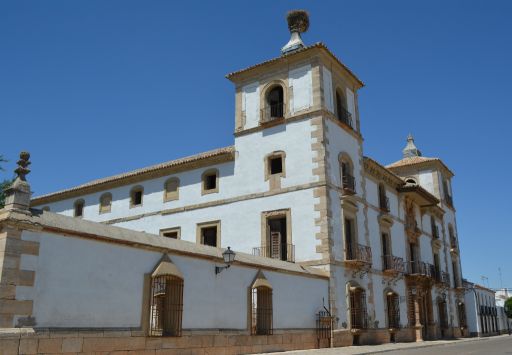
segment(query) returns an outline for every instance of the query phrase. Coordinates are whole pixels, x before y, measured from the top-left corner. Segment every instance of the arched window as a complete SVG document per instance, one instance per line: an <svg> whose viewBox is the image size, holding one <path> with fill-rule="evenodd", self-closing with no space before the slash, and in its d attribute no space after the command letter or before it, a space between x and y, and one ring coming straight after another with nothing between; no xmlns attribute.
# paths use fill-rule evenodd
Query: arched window
<svg viewBox="0 0 512 355"><path fill-rule="evenodd" d="M265 120L270 120L284 117L284 94L283 89L281 85L275 85L268 90L265 100L266 108L265 116Z"/></svg>
<svg viewBox="0 0 512 355"><path fill-rule="evenodd" d="M367 318L366 297L366 293L364 289L358 286L349 286L349 305L351 324L351 329L368 329Z"/></svg>
<svg viewBox="0 0 512 355"><path fill-rule="evenodd" d="M389 199L386 194L386 190L384 184L382 183L380 183L378 187L379 202L379 206L382 212L389 212Z"/></svg>
<svg viewBox="0 0 512 355"><path fill-rule="evenodd" d="M142 206L143 202L143 191L144 191L142 186L136 186L131 189L130 196L130 208L141 206Z"/></svg>
<svg viewBox="0 0 512 355"><path fill-rule="evenodd" d="M100 214L102 213L106 213L111 212L112 196L112 194L110 193L105 193L101 195L99 202L100 202L100 206L99 210Z"/></svg>
<svg viewBox="0 0 512 355"><path fill-rule="evenodd" d="M184 287L183 277L181 273L168 257L164 257L151 276L150 305L150 336L181 336L182 330L183 296L183 285Z"/></svg>
<svg viewBox="0 0 512 355"><path fill-rule="evenodd" d="M399 298L398 294L390 290L386 292L386 303L387 309L388 329L400 329L400 315Z"/></svg>
<svg viewBox="0 0 512 355"><path fill-rule="evenodd" d="M352 128L353 128L352 119L352 115L348 112L347 107L347 100L342 90L337 88L336 93L336 113L339 120L340 121L345 124Z"/></svg>
<svg viewBox="0 0 512 355"><path fill-rule="evenodd" d="M355 185L355 179L353 173L353 165L350 159L346 154L342 153L339 158L340 166L341 184L344 194L356 194Z"/></svg>
<svg viewBox="0 0 512 355"><path fill-rule="evenodd" d="M273 331L273 317L272 294L272 287L261 271L259 271L250 289L251 291L251 303L252 307L251 318L251 334L256 335L272 335Z"/></svg>
<svg viewBox="0 0 512 355"><path fill-rule="evenodd" d="M180 182L178 178L170 178L165 182L164 187L164 202L175 200L179 200L179 186Z"/></svg>
<svg viewBox="0 0 512 355"><path fill-rule="evenodd" d="M74 217L83 217L83 212L85 203L83 199L78 199L80 200L75 201L74 206Z"/></svg>

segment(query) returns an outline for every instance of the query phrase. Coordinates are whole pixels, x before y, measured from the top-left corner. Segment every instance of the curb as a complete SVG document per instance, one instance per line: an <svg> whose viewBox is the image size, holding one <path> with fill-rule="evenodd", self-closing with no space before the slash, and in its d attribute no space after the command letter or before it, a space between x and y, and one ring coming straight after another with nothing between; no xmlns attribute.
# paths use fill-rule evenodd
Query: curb
<svg viewBox="0 0 512 355"><path fill-rule="evenodd" d="M438 344L427 344L415 346L404 348L399 348L380 350L368 352L357 353L352 355L369 355L373 354L384 353L394 351L403 351L419 349L425 348L438 347L457 344L469 342L482 341L487 341L496 337L488 337L482 338L474 337L476 338L471 338L467 340L457 340L449 342Z"/></svg>
<svg viewBox="0 0 512 355"><path fill-rule="evenodd" d="M356 352L349 355L367 355L383 353L394 352L402 352L410 350L422 349L423 348L440 347L450 345L454 345L462 343L467 343L479 341L488 341L494 339L510 337L506 334L487 337L483 337L461 338L453 340L447 340L443 343L431 344L419 344L415 346L399 348L394 348L378 350L371 350L360 352ZM332 348L324 348L324 350L338 350L341 355L345 352L343 350L348 347L336 347ZM293 350L291 351L283 352L283 354L290 354L290 355L302 353L309 350ZM309 349L313 351L322 349ZM259 355L269 354L271 353L262 353ZM315 352L311 353L315 355Z"/></svg>

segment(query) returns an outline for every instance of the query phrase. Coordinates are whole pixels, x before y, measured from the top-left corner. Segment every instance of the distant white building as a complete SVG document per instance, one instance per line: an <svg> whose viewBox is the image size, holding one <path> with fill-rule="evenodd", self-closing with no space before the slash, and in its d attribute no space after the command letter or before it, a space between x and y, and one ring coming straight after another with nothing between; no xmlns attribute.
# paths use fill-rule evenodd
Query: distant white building
<svg viewBox="0 0 512 355"><path fill-rule="evenodd" d="M508 298L512 297L512 289L503 288L495 290L495 296L496 304L498 315L498 326L501 333L510 333L512 330L512 319L508 318L505 312L505 302Z"/></svg>
<svg viewBox="0 0 512 355"><path fill-rule="evenodd" d="M495 291L486 287L466 281L464 281L466 292L465 298L467 317L467 322L470 336L489 336L507 333L512 329L512 320L507 318L504 308L504 302L508 297L508 290Z"/></svg>
<svg viewBox="0 0 512 355"><path fill-rule="evenodd" d="M166 344L191 349L202 344L239 353L323 346L330 341L335 345L447 338L467 335L465 303L452 185L453 172L438 158L423 157L409 135L402 159L385 167L364 154L357 93L364 84L322 43L304 46L298 33L307 27L307 18L301 12L291 15L292 38L279 57L227 75L235 86L235 140L232 146L98 180L32 199L30 212L24 202L29 190L22 178L10 191L7 207L0 212L0 224L15 253L11 261L3 257L3 270L15 270L2 274L0 282L9 282L0 305L0 327L30 327L37 329L78 329L77 351L101 351L101 340L87 341L80 331L92 328L106 332L126 344L128 336L138 349L104 348L136 351ZM213 272L228 246L237 253L233 266L219 274ZM182 339L154 340L157 335L182 335ZM27 166L26 155L20 166Z"/></svg>

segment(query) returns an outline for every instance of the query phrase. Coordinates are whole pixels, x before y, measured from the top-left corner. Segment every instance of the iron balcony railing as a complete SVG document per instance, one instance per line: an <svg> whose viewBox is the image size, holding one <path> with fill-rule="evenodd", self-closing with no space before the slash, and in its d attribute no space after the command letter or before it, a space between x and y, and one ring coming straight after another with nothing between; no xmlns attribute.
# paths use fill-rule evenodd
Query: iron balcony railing
<svg viewBox="0 0 512 355"><path fill-rule="evenodd" d="M338 108L338 113L337 118L338 116L339 121L347 125L352 129L353 129L353 125L352 114L349 112L344 108L340 106Z"/></svg>
<svg viewBox="0 0 512 355"><path fill-rule="evenodd" d="M433 238L438 239L439 239L439 230L438 226L434 225L432 225L432 232Z"/></svg>
<svg viewBox="0 0 512 355"><path fill-rule="evenodd" d="M346 257L347 255L347 260L352 261L359 261L371 264L372 262L372 255L371 248L368 246L363 245L359 244L354 245L356 246L350 246L348 247Z"/></svg>
<svg viewBox="0 0 512 355"><path fill-rule="evenodd" d="M434 265L420 261L409 261L407 264L407 273L411 275L418 275L427 277L432 278L435 276L435 269Z"/></svg>
<svg viewBox="0 0 512 355"><path fill-rule="evenodd" d="M268 122L272 121L276 119L283 118L285 113L285 104L283 103L278 103L270 105L266 105L264 109L262 109L262 122Z"/></svg>
<svg viewBox="0 0 512 355"><path fill-rule="evenodd" d="M278 244L278 245L258 247L253 247L253 256L260 256L270 258L283 260L284 261L295 262L295 246L292 244Z"/></svg>
<svg viewBox="0 0 512 355"><path fill-rule="evenodd" d="M342 177L342 185L343 189L353 193L355 193L355 178L351 175L347 173L345 173Z"/></svg>
<svg viewBox="0 0 512 355"><path fill-rule="evenodd" d="M389 270L400 272L405 272L405 264L403 258L394 256L392 255L383 255L383 269L384 271Z"/></svg>
<svg viewBox="0 0 512 355"><path fill-rule="evenodd" d="M390 210L389 202L389 198L386 196L380 196L379 199L379 206L382 211L384 211L389 212Z"/></svg>

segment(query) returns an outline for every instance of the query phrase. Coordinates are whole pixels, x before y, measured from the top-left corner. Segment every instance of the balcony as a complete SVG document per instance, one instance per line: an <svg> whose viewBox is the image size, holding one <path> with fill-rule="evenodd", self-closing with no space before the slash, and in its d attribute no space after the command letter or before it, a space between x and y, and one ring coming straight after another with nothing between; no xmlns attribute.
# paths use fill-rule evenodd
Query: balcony
<svg viewBox="0 0 512 355"><path fill-rule="evenodd" d="M354 129L353 124L352 116L350 112L349 112L344 108L340 105L337 107L338 111L337 117L339 121L346 125L347 125L352 129Z"/></svg>
<svg viewBox="0 0 512 355"><path fill-rule="evenodd" d="M253 248L253 256L260 256L269 258L282 260L284 261L295 262L295 246L292 244L278 244L278 245L258 247Z"/></svg>
<svg viewBox="0 0 512 355"><path fill-rule="evenodd" d="M264 106L266 107L261 110L262 112L262 116L260 124L261 123L266 123L274 121L280 119L284 118L285 110L285 104L283 103L277 103L275 104Z"/></svg>
<svg viewBox="0 0 512 355"><path fill-rule="evenodd" d="M355 178L351 175L347 173L345 173L342 177L342 182L343 194L348 194L352 195L356 193L355 186Z"/></svg>
<svg viewBox="0 0 512 355"><path fill-rule="evenodd" d="M358 265L365 264L372 264L372 254L370 246L366 246L359 244L354 245L356 246L349 246L346 251L346 261L350 264L354 264Z"/></svg>
<svg viewBox="0 0 512 355"><path fill-rule="evenodd" d="M435 276L435 269L434 265L427 263L419 261L411 261L407 262L407 274L411 276L415 276L425 278L434 278Z"/></svg>
<svg viewBox="0 0 512 355"><path fill-rule="evenodd" d="M386 213L390 212L390 208L389 199L387 196L379 196L379 206L380 210Z"/></svg>
<svg viewBox="0 0 512 355"><path fill-rule="evenodd" d="M405 264L403 258L394 256L392 255L383 255L383 271L386 273L390 273L392 274L397 273L401 273L405 272Z"/></svg>

